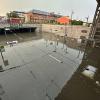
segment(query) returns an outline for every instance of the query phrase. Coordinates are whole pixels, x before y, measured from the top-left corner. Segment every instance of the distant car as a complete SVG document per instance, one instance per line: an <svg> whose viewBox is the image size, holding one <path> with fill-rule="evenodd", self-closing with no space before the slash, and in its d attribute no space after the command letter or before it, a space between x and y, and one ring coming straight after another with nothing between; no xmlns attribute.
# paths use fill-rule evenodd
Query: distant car
<svg viewBox="0 0 100 100"><path fill-rule="evenodd" d="M17 44L19 42L17 41L13 41L12 40L13 44Z"/></svg>
<svg viewBox="0 0 100 100"><path fill-rule="evenodd" d="M6 43L9 45L14 45L18 43L17 39L16 41L10 41Z"/></svg>

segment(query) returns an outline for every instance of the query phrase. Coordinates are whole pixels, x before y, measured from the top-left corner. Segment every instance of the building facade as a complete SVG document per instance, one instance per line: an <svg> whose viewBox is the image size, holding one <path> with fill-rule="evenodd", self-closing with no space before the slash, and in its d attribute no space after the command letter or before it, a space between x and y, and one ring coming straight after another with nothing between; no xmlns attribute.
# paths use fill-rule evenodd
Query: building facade
<svg viewBox="0 0 100 100"><path fill-rule="evenodd" d="M33 10L30 11L26 13L24 13L25 19L25 23L39 23L37 24L44 23L48 23L53 22L58 18L61 16L53 13L50 13L38 10L33 9Z"/></svg>

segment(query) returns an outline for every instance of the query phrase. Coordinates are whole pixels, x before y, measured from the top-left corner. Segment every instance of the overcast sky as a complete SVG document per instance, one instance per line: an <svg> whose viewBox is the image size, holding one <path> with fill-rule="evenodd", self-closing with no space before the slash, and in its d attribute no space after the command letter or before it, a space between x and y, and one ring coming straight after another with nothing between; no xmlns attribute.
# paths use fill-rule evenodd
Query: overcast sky
<svg viewBox="0 0 100 100"><path fill-rule="evenodd" d="M5 15L5 13L11 11L15 10L20 11L18 10L22 11L26 11L34 9L36 9L50 12L54 12L58 14L59 13L63 15L65 15L70 16L73 9L74 12L73 17L73 18L86 20L85 17L89 16L89 19L92 20L96 7L96 0L1 0L0 3L0 16L3 15Z"/></svg>

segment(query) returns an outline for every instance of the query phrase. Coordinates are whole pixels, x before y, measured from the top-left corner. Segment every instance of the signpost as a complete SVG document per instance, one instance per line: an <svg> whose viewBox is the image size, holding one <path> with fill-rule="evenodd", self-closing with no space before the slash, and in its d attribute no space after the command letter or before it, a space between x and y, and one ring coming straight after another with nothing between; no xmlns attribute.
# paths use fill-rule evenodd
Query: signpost
<svg viewBox="0 0 100 100"><path fill-rule="evenodd" d="M0 46L0 51L3 62L5 66L9 65L8 60L5 60L2 53L6 51L5 50L4 46Z"/></svg>
<svg viewBox="0 0 100 100"><path fill-rule="evenodd" d="M5 52L5 50L4 46L0 46L0 51L3 62L4 62L4 58L2 52ZM3 71L3 69L1 65L0 67L0 71Z"/></svg>
<svg viewBox="0 0 100 100"><path fill-rule="evenodd" d="M0 46L0 51L3 62L4 62L4 58L2 52L5 52L5 50L4 46Z"/></svg>

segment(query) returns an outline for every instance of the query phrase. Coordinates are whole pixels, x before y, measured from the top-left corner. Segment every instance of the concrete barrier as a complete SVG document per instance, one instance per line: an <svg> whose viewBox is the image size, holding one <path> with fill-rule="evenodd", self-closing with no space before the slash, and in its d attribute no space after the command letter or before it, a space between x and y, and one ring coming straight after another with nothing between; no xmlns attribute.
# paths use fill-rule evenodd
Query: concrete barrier
<svg viewBox="0 0 100 100"><path fill-rule="evenodd" d="M88 38L90 31L90 27L80 26L74 26L66 25L68 26L60 25L55 25L43 24L42 27L42 31L45 32L55 33L55 34L63 36L64 34L65 36L65 32L66 33L68 37L75 38L80 38L80 36L86 36L84 37Z"/></svg>

